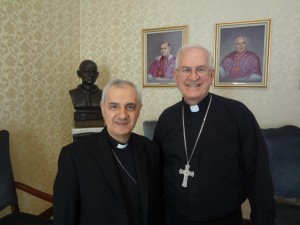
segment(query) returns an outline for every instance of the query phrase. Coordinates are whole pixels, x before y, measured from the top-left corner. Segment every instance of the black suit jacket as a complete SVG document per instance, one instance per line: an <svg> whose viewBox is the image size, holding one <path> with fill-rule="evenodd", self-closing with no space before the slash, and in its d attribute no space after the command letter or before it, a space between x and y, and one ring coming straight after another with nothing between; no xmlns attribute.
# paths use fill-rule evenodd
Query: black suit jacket
<svg viewBox="0 0 300 225"><path fill-rule="evenodd" d="M54 185L54 225L73 225L77 224L86 225L104 225L108 224L113 225L127 225L128 221L127 208L122 194L121 183L117 164L106 136L105 129L101 132L87 137L72 143L64 147L60 154L58 164L58 171ZM142 225L156 225L161 223L162 193L162 178L160 153L158 147L148 139L142 136L132 133L131 138L133 142L133 153L136 166L136 172L141 210Z"/></svg>

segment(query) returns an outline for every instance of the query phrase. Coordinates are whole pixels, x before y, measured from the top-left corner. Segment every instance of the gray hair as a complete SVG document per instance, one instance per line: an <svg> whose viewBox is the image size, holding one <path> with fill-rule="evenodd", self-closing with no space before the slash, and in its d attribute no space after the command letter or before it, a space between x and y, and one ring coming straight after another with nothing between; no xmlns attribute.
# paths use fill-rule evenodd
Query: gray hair
<svg viewBox="0 0 300 225"><path fill-rule="evenodd" d="M136 85L132 82L128 80L114 79L107 83L104 88L102 94L101 102L105 102L105 101L107 98L107 92L109 88L113 86L116 87L125 87L127 86L132 87L136 90L138 101L139 104L142 105L142 96L140 91Z"/></svg>
<svg viewBox="0 0 300 225"><path fill-rule="evenodd" d="M183 46L179 49L179 50L177 54L175 65L175 69L176 67L178 70L179 63L181 59L182 55L186 50L193 49L199 49L203 50L207 53L209 61L208 59L208 61L209 65L208 65L210 69L213 69L213 65L214 61L211 53L209 50L202 46L197 44L188 44Z"/></svg>
<svg viewBox="0 0 300 225"><path fill-rule="evenodd" d="M236 44L238 38L239 39L243 39L246 43L247 45L248 41L248 40L246 36L237 36L234 40L234 44Z"/></svg>

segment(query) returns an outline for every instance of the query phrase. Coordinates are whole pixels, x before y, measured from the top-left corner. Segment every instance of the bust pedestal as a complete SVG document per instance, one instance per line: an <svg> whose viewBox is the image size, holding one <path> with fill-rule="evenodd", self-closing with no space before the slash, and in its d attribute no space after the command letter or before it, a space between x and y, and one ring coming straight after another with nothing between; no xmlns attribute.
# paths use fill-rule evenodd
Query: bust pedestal
<svg viewBox="0 0 300 225"><path fill-rule="evenodd" d="M73 141L77 141L78 140L94 133L98 133L98 132L102 131L103 127L91 127L87 128L74 128L72 129L72 133Z"/></svg>
<svg viewBox="0 0 300 225"><path fill-rule="evenodd" d="M74 113L74 127L72 130L73 141L75 141L87 136L93 133L99 132L103 129L104 125L104 122L100 108L101 107L92 107L88 108L77 108L75 112Z"/></svg>

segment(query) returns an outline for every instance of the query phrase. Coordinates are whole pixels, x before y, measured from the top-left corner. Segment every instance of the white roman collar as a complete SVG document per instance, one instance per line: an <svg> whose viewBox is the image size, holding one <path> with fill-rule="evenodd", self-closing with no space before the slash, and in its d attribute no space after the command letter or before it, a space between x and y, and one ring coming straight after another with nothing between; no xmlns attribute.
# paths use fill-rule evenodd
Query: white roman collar
<svg viewBox="0 0 300 225"><path fill-rule="evenodd" d="M199 110L199 106L197 105L194 105L190 106L191 113L192 112L198 112Z"/></svg>
<svg viewBox="0 0 300 225"><path fill-rule="evenodd" d="M119 149L125 149L127 147L128 143L124 144L118 144L117 147Z"/></svg>

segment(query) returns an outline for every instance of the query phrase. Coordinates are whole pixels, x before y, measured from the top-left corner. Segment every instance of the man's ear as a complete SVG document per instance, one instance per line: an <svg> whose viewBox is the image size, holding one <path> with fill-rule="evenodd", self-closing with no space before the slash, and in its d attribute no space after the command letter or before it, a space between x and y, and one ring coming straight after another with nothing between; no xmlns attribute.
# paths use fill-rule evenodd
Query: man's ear
<svg viewBox="0 0 300 225"><path fill-rule="evenodd" d="M103 116L103 110L104 104L101 100L99 106L102 114Z"/></svg>
<svg viewBox="0 0 300 225"><path fill-rule="evenodd" d="M214 68L211 72L211 85L212 85L215 78L215 72Z"/></svg>
<svg viewBox="0 0 300 225"><path fill-rule="evenodd" d="M178 71L174 70L173 73L173 78L175 82L176 80L176 72Z"/></svg>
<svg viewBox="0 0 300 225"><path fill-rule="evenodd" d="M173 79L175 83L176 86L178 86L177 83L177 75L178 71L174 70L173 73Z"/></svg>

